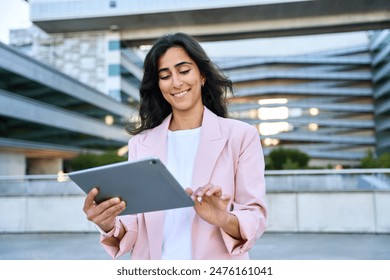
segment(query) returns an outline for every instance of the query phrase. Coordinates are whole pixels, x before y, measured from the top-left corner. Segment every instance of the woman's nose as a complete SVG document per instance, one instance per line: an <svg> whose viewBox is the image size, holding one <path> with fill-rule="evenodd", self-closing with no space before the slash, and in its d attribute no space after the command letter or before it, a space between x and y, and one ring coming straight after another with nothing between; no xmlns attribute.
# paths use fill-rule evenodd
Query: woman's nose
<svg viewBox="0 0 390 280"><path fill-rule="evenodd" d="M176 87L180 87L183 83L179 75L175 74L173 75L172 76L173 82L173 86Z"/></svg>

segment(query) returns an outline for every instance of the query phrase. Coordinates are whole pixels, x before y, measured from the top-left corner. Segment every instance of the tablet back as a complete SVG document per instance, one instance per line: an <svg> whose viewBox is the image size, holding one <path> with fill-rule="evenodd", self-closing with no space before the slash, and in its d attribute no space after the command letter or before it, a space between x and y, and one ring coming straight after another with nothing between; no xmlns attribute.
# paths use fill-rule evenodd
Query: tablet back
<svg viewBox="0 0 390 280"><path fill-rule="evenodd" d="M118 163L72 172L67 175L87 194L93 187L98 187L99 193L95 200L98 204L107 199L114 197L118 197L126 202L126 208L120 215L131 214L185 207L194 206L192 199L186 193L182 187L158 158L150 158L141 160Z"/></svg>

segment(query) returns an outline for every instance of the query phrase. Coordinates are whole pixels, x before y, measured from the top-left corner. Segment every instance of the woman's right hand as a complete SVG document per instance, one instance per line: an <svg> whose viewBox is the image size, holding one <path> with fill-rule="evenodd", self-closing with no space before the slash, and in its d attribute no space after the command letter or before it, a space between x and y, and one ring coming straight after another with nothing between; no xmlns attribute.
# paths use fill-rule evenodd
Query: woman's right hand
<svg viewBox="0 0 390 280"><path fill-rule="evenodd" d="M122 201L117 197L106 200L97 205L94 200L98 193L98 188L93 188L87 195L84 204L83 210L86 215L88 220L92 221L94 223L106 232L110 231L114 228L115 222L115 218L124 210L126 206L124 201Z"/></svg>

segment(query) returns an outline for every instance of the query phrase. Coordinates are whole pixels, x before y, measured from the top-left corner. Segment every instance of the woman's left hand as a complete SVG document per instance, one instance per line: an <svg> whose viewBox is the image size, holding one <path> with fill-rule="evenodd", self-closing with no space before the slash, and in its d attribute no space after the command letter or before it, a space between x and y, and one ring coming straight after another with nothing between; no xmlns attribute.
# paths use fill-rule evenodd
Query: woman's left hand
<svg viewBox="0 0 390 280"><path fill-rule="evenodd" d="M230 199L230 196L226 194L222 194L222 190L221 187L215 186L209 182L208 184L193 191L189 188L186 189L186 191L191 197L194 200L195 204L194 208L196 212L201 218L209 223L217 226L223 228L229 223L229 214L227 211Z"/></svg>

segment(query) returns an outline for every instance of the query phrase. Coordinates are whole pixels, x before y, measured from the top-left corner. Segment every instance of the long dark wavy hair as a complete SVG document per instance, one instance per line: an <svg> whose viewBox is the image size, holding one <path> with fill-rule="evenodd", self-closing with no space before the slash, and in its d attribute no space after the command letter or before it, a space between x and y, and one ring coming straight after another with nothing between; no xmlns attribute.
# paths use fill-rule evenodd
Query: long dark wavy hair
<svg viewBox="0 0 390 280"><path fill-rule="evenodd" d="M135 135L145 130L153 128L161 124L162 122L172 111L171 105L164 99L159 87L158 66L158 61L161 56L165 54L167 50L173 47L180 47L184 49L189 56L197 65L206 82L202 88L202 102L206 107L220 117L227 117L227 99L226 97L228 92L233 93L232 81L223 75L223 73L213 64L204 50L198 42L192 37L184 33L174 33L165 35L158 39L154 44L146 56L144 62L144 73L140 88L140 98L139 113L140 123L137 125L129 125L126 129L128 133Z"/></svg>

